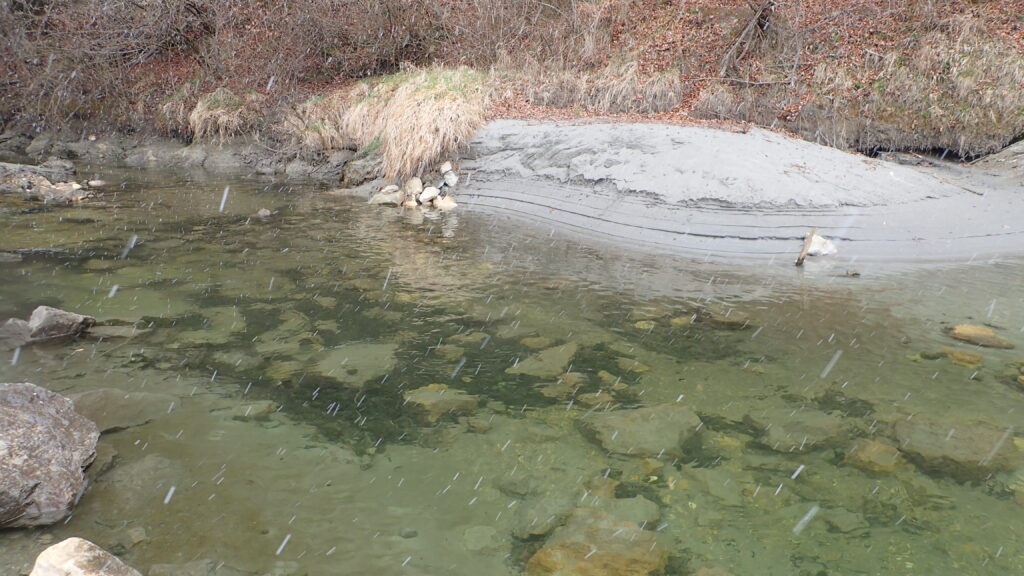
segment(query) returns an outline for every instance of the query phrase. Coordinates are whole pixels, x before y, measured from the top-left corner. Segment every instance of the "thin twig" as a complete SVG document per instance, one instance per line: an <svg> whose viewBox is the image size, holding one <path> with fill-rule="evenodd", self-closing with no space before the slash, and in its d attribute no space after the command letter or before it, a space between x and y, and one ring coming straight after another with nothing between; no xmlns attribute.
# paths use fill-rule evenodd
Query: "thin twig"
<svg viewBox="0 0 1024 576"><path fill-rule="evenodd" d="M723 81L751 85L766 85L789 84L789 80L781 81L752 81L728 77L700 77L698 78L685 78L680 80L684 82L707 81Z"/></svg>

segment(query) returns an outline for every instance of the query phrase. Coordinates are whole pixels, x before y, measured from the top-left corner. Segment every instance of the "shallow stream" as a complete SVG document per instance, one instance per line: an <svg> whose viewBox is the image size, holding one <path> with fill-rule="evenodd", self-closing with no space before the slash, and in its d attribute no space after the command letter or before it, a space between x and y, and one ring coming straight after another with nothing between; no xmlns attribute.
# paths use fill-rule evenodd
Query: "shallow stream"
<svg viewBox="0 0 1024 576"><path fill-rule="evenodd" d="M1012 258L943 267L877 269L836 259L796 269L787 261L737 267L669 255L636 253L608 243L468 209L442 214L366 206L365 201L306 186L204 174L106 171L110 186L100 198L68 209L16 204L0 207L0 251L20 251L21 261L0 262L0 319L26 317L40 304L95 316L107 334L1 352L0 381L29 381L70 396L103 388L105 428L87 490L68 522L44 529L0 531L0 574L26 573L45 545L73 535L93 540L147 574L312 575L349 574L541 574L549 565L531 558L564 539L578 508L593 508L656 539L658 573L677 575L911 575L1024 573L1024 389L1019 350L979 349L945 334L952 324L984 324L1024 348L1024 261ZM681 433L673 416L637 444L664 441L667 450L651 453L617 441L651 432L595 426L607 414L658 407L700 419Z"/></svg>

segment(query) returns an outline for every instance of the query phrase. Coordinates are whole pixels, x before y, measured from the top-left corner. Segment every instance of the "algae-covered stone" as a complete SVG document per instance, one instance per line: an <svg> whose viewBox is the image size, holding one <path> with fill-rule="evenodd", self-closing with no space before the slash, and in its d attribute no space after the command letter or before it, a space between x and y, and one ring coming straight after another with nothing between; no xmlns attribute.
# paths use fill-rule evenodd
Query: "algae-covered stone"
<svg viewBox="0 0 1024 576"><path fill-rule="evenodd" d="M843 460L846 464L865 471L872 472L891 473L895 471L906 462L897 448L889 444L868 438L857 438Z"/></svg>
<svg viewBox="0 0 1024 576"><path fill-rule="evenodd" d="M638 330L648 332L652 331L656 327L656 323L651 320L640 320L633 323L633 327Z"/></svg>
<svg viewBox="0 0 1024 576"><path fill-rule="evenodd" d="M463 357L465 350L460 346L445 344L435 348L435 354L441 358L448 361L456 361Z"/></svg>
<svg viewBox="0 0 1024 576"><path fill-rule="evenodd" d="M527 337L520 340L520 344L531 349L538 350L550 347L554 342L550 339L545 337L541 337Z"/></svg>
<svg viewBox="0 0 1024 576"><path fill-rule="evenodd" d="M636 373L643 373L649 371L649 367L632 358L620 357L616 359L617 366L624 371L630 371Z"/></svg>
<svg viewBox="0 0 1024 576"><path fill-rule="evenodd" d="M675 317L670 320L670 324L672 328L679 329L691 326L695 318L695 315L684 315L682 316Z"/></svg>
<svg viewBox="0 0 1024 576"><path fill-rule="evenodd" d="M631 498L621 498L599 499L594 503L586 506L601 511L616 519L633 523L641 527L650 528L656 525L661 516L659 505L639 495Z"/></svg>
<svg viewBox="0 0 1024 576"><path fill-rule="evenodd" d="M513 536L520 539L527 539L546 535L562 524L574 508L575 498L568 494L546 494L539 497L529 499L519 507L512 531Z"/></svg>
<svg viewBox="0 0 1024 576"><path fill-rule="evenodd" d="M555 530L545 545L527 561L526 572L529 576L544 576L556 574L560 576L643 576L664 571L668 558L668 549L659 542L654 532L642 530L634 523L616 519L602 512L587 508L577 508L571 515L566 525Z"/></svg>
<svg viewBox="0 0 1024 576"><path fill-rule="evenodd" d="M986 423L959 423L939 422L922 418L915 418L895 423L895 433L899 443L899 448L912 461L925 470L950 476L962 480L982 480L992 472L1012 470L1020 463L1021 454L1012 437L1012 429L1002 429Z"/></svg>
<svg viewBox="0 0 1024 576"><path fill-rule="evenodd" d="M563 345L549 348L520 361L518 364L506 369L506 373L516 375L520 374L543 378L555 378L564 372L575 355L577 350L577 345L573 343L568 343Z"/></svg>
<svg viewBox="0 0 1024 576"><path fill-rule="evenodd" d="M202 309L203 319L199 328L192 330L183 330L177 334L178 340L189 345L220 344L228 342L234 334L246 332L246 322L244 317L237 307L215 307Z"/></svg>
<svg viewBox="0 0 1024 576"><path fill-rule="evenodd" d="M322 375L350 385L359 385L369 380L383 377L393 369L396 362L395 353L397 349L397 345L390 343L353 343L331 350L317 365L317 371Z"/></svg>
<svg viewBox="0 0 1024 576"><path fill-rule="evenodd" d="M982 365L983 357L979 354L971 352L958 350L946 347L940 351L946 356L955 364L973 369L977 369Z"/></svg>
<svg viewBox="0 0 1024 576"><path fill-rule="evenodd" d="M615 398L609 393L602 391L581 394L576 397L577 402L583 406L591 407L593 406L606 405L615 402Z"/></svg>
<svg viewBox="0 0 1024 576"><path fill-rule="evenodd" d="M259 421L265 421L270 419L270 417L280 409L280 405L276 402L268 400L260 400L262 401L248 402L234 407L231 412L232 419L240 421L248 421L252 420Z"/></svg>
<svg viewBox="0 0 1024 576"><path fill-rule="evenodd" d="M985 326L963 324L955 326L948 331L948 335L952 338L980 346L985 347L1005 349L1011 349L1015 347L1013 343L1006 339L998 335L991 329Z"/></svg>
<svg viewBox="0 0 1024 576"><path fill-rule="evenodd" d="M814 410L795 410L787 407L774 407L761 410L744 417L744 421L749 425L762 431L760 442L769 449L785 453L806 451L837 446L843 443L846 437L846 428L842 419L838 416Z"/></svg>
<svg viewBox="0 0 1024 576"><path fill-rule="evenodd" d="M444 414L458 414L471 412L478 407L478 397L457 389L450 389L444 384L432 384L418 389L405 392L404 396L405 404L418 413L425 422L431 424L436 423Z"/></svg>
<svg viewBox="0 0 1024 576"><path fill-rule="evenodd" d="M102 388L81 393L71 397L74 403L75 411L96 423L102 433L124 429L141 425L168 414L172 411L179 399L173 395L145 392L130 392L113 388Z"/></svg>
<svg viewBox="0 0 1024 576"><path fill-rule="evenodd" d="M683 456L688 446L698 433L701 420L691 409L681 405L664 405L659 406L592 414L581 420L580 425L582 432L610 452L627 455L677 458Z"/></svg>

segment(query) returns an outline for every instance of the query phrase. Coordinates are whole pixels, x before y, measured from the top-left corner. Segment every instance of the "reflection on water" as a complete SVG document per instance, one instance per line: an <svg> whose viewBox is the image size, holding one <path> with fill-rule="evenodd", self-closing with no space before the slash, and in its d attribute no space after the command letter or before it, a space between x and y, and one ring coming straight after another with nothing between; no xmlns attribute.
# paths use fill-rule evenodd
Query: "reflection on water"
<svg viewBox="0 0 1024 576"><path fill-rule="evenodd" d="M437 574L577 574L1008 574L1024 570L1024 478L1020 352L971 347L943 334L952 323L986 323L1024 347L1020 262L989 262L953 269L871 271L848 278L845 265L812 262L803 272L783 263L739 270L657 255L643 255L478 213L436 214L367 207L358 200L267 182L190 180L179 174L132 174L96 206L37 211L15 206L0 212L3 250L23 250L21 262L0 262L0 318L23 317L42 303L96 316L107 335L24 348L14 363L0 362L0 381L31 381L68 395L108 388L111 430L104 434L89 488L68 523L44 529L0 532L3 573L23 571L46 544L74 534L93 540L150 574ZM148 424L131 419L145 402Z"/></svg>

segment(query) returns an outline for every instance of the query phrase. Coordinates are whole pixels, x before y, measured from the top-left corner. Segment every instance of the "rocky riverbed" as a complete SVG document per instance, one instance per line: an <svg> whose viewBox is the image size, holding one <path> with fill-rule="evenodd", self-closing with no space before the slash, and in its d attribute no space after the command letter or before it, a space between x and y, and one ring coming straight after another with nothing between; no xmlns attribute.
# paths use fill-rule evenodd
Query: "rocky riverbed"
<svg viewBox="0 0 1024 576"><path fill-rule="evenodd" d="M27 573L43 549L72 536L90 540L146 574L331 574L340 569L396 575L410 570L478 573L794 574L802 571L940 573L953 563L974 574L1001 574L1024 568L1017 508L1024 499L1018 414L1022 409L1019 318L1024 304L1006 290L1022 281L1017 261L846 274L813 266L798 275L788 260L754 270L582 242L579 237L467 211L410 214L301 186L191 172L140 173L110 169L102 174L119 193L105 203L2 214L13 259L0 263L9 281L0 285L0 318L31 318L34 307L45 304L86 315L96 322L76 338L33 342L5 352L0 381L33 381L68 398L101 432L84 491L66 524L0 532L4 573Z"/></svg>

